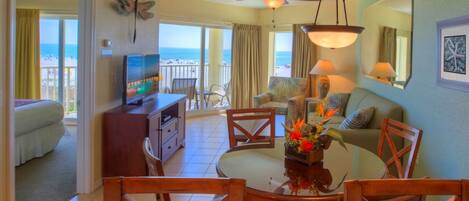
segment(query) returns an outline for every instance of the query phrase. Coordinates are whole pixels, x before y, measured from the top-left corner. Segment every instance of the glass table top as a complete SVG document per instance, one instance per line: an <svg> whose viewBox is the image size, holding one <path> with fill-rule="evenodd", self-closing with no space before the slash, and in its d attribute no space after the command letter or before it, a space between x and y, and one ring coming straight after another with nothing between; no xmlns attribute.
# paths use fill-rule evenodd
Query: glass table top
<svg viewBox="0 0 469 201"><path fill-rule="evenodd" d="M324 151L324 159L322 163L314 165L310 167L291 160L285 159L284 152L284 138L276 138L275 148L250 149L228 152L223 155L218 162L217 166L217 170L221 176L245 179L249 188L266 193L282 195L305 196L326 196L335 195L343 191L343 183L345 180L358 179L380 179L384 177L386 171L386 167L383 161L376 155L369 151L354 145L346 144L347 151L337 143L333 142L330 148Z"/></svg>

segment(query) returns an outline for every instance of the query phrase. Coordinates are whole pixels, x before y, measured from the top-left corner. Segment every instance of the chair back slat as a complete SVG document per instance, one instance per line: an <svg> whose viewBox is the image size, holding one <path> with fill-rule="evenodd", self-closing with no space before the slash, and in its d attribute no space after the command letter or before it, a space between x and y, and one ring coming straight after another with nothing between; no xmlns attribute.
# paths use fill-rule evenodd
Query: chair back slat
<svg viewBox="0 0 469 201"><path fill-rule="evenodd" d="M227 117L229 140L230 144L230 148L237 147L239 143L243 143L243 145L250 143L266 143L273 146L275 142L275 109L271 108L252 108L250 109L233 109L227 110ZM255 127L249 129L242 126L242 122L249 122ZM269 134L268 136L262 136L261 134L265 132L270 125Z"/></svg>
<svg viewBox="0 0 469 201"><path fill-rule="evenodd" d="M225 194L228 196L228 200L233 201L243 201L245 197L245 187L246 185L245 180L240 179L220 178L182 178L160 177L118 177L114 178L104 178L104 200L109 201L122 201L125 196L131 194L167 193L208 194L222 195Z"/></svg>
<svg viewBox="0 0 469 201"><path fill-rule="evenodd" d="M156 157L153 151L150 139L148 137L144 139L143 147L143 151L145 158L146 164L148 171L148 176L165 176L163 167L162 162L158 157ZM171 200L169 194L156 194L157 201L160 199L157 199L161 196L163 197L163 201L169 201Z"/></svg>
<svg viewBox="0 0 469 201"><path fill-rule="evenodd" d="M378 156L383 158L384 150L386 143L392 155L390 159L385 159L388 169L394 165L398 174L397 176L400 178L410 178L412 177L415 164L421 141L422 135L422 130L414 128L401 122L396 121L391 119L385 119L382 126L381 133L378 144ZM393 140L394 135L410 142L410 146L405 146L399 151ZM408 159L404 167L402 162L404 159L407 153L409 154Z"/></svg>
<svg viewBox="0 0 469 201"><path fill-rule="evenodd" d="M424 179L386 179L382 180L360 180L346 181L345 186L344 201L376 200L380 198L400 196L443 196L450 195L455 196L459 199L465 201L469 201L469 180L446 180Z"/></svg>

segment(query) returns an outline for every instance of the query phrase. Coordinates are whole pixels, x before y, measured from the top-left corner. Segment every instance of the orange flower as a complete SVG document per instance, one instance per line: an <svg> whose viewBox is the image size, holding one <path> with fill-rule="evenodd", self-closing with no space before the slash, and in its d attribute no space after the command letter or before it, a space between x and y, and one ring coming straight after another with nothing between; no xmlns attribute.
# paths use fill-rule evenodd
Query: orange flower
<svg viewBox="0 0 469 201"><path fill-rule="evenodd" d="M290 131L289 136L290 140L295 141L300 140L302 136L301 132L297 130L295 130L291 132Z"/></svg>
<svg viewBox="0 0 469 201"><path fill-rule="evenodd" d="M338 109L330 109L332 110L328 110L325 114L324 118L327 119L332 117L337 113Z"/></svg>
<svg viewBox="0 0 469 201"><path fill-rule="evenodd" d="M300 145L300 149L304 152L311 152L314 148L314 144L308 140L303 138L304 139L301 139Z"/></svg>
<svg viewBox="0 0 469 201"><path fill-rule="evenodd" d="M304 126L305 122L306 121L298 119L294 124L293 127L295 131L301 131L301 128Z"/></svg>
<svg viewBox="0 0 469 201"><path fill-rule="evenodd" d="M316 109L317 115L322 117L324 114L325 107L324 109L324 104L320 103L318 103L316 107Z"/></svg>

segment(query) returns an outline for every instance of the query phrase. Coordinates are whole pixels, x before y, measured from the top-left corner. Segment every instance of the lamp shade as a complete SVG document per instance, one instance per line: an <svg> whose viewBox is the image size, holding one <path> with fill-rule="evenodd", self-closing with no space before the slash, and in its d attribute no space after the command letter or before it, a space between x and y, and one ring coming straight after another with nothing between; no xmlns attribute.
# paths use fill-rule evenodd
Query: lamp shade
<svg viewBox="0 0 469 201"><path fill-rule="evenodd" d="M336 74L336 72L334 64L329 60L319 60L311 71L310 74L313 75L332 75Z"/></svg>
<svg viewBox="0 0 469 201"><path fill-rule="evenodd" d="M379 78L385 78L396 77L396 73L391 64L389 63L377 63L376 65L375 63L374 69L368 74L371 76Z"/></svg>
<svg viewBox="0 0 469 201"><path fill-rule="evenodd" d="M279 8L285 4L285 0L264 0L265 5L270 8L276 9Z"/></svg>
<svg viewBox="0 0 469 201"><path fill-rule="evenodd" d="M354 44L357 39L359 34L365 29L361 27L350 26L332 25L306 25L302 27L304 32L307 33L311 41L315 44L322 47L329 48L333 49L346 47Z"/></svg>

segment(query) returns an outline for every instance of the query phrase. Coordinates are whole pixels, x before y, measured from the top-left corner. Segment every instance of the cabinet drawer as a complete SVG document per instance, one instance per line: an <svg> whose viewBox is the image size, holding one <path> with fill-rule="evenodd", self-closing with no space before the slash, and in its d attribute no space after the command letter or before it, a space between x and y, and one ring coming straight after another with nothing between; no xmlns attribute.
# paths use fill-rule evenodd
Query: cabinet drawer
<svg viewBox="0 0 469 201"><path fill-rule="evenodd" d="M166 143L163 144L162 151L162 160L165 161L169 159L174 153L175 152L176 152L178 148L177 143L177 138L178 137L174 136L173 137L169 139Z"/></svg>
<svg viewBox="0 0 469 201"><path fill-rule="evenodd" d="M162 127L161 134L162 132L162 142L164 143L166 142L175 135L177 134L177 118L174 119L169 121L165 123Z"/></svg>

